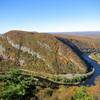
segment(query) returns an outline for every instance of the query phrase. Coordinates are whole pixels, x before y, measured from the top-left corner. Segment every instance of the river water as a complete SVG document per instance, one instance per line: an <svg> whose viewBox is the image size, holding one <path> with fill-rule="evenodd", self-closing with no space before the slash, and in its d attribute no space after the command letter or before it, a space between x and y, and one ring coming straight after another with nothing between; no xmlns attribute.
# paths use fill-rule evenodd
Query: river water
<svg viewBox="0 0 100 100"><path fill-rule="evenodd" d="M78 49L76 45L73 44L72 42L69 41L70 40L64 39L64 38L56 38L63 42L65 44L71 48L72 48L73 51L76 52L80 56L81 54L85 60L87 60L94 67L95 71L93 75L84 83L84 85L89 85L90 87L91 85L95 85L95 81L96 81L96 79L98 78L98 80L100 80L100 64L98 64L97 62L91 59L88 55L85 54L82 54L82 52L80 51L80 49ZM99 78L98 77L99 77Z"/></svg>
<svg viewBox="0 0 100 100"><path fill-rule="evenodd" d="M84 85L91 86L91 85L95 85L95 84L97 77L100 81L100 64L99 64L95 61L91 59L91 58L84 54L83 53L83 58L89 62L93 67L95 70L94 74L84 83Z"/></svg>

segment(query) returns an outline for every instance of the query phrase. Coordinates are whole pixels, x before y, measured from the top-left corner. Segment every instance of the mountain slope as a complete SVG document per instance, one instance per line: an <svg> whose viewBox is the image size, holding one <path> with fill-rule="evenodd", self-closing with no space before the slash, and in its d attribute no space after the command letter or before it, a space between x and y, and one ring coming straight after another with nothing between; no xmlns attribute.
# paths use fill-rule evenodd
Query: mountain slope
<svg viewBox="0 0 100 100"><path fill-rule="evenodd" d="M100 35L98 34L99 35L96 34L92 35L88 35L86 36L83 32L83 35L74 35L60 34L55 34L55 36L70 40L73 44L74 44L84 52L88 52L89 50L90 54L92 52L100 52Z"/></svg>
<svg viewBox="0 0 100 100"><path fill-rule="evenodd" d="M4 51L3 51L0 49L2 52L1 54L3 57L4 58L8 60L8 59L15 63L15 64L20 65L20 68L22 68L34 71L39 73L40 72L45 73L56 74L60 74L77 73L86 73L87 71L87 66L86 64L69 46L64 44L64 43L59 40L54 36L50 34L46 33L29 32L21 31L10 31L6 33L1 37L0 38L0 44Z"/></svg>

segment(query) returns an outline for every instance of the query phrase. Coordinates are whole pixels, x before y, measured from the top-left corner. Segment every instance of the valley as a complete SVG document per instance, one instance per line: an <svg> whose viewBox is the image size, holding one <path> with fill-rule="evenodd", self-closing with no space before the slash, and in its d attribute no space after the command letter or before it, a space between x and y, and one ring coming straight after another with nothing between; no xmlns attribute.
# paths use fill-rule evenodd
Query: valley
<svg viewBox="0 0 100 100"><path fill-rule="evenodd" d="M19 71L17 72L18 71L12 72L11 73L12 79L15 83L9 83L9 86L17 85L15 81L13 80L15 75L17 79L17 77L22 77L26 78L25 82L28 81L33 83L30 83L32 87L34 86L39 89L35 91L37 93L29 97L27 95L27 88L23 87L20 80L18 84L21 86L19 88L14 89L17 91L16 89L24 88L22 89L26 89L23 91L26 91L22 97L23 98L31 98L27 100L31 100L33 97L34 99L35 100L62 100L60 95L64 95L63 100L65 100L68 95L68 100L73 100L75 94L78 89L82 89L81 93L82 92L86 91L86 95L89 94L88 96L92 99L93 98L100 98L98 94L94 93L93 95L92 90L97 91L96 89L100 87L100 75L99 54L99 40L94 39L89 37L77 36L73 36L65 35L42 33L34 32L30 32L14 30L6 33L0 36L0 84L1 82L0 88L3 84L6 88L6 82L7 80L11 81L10 79L5 77L9 76L9 71L13 70L14 69ZM32 77L32 82L31 80L27 80L27 77ZM8 90L14 93L11 88L8 88L12 90ZM0 91L3 91L2 87ZM20 97L18 93L16 95ZM18 72L22 72L20 73L18 75ZM71 95L69 95L70 93L71 91ZM5 75L8 74L7 76ZM46 92L47 94L44 93ZM41 97L42 99L39 98ZM20 100L22 99L17 99Z"/></svg>

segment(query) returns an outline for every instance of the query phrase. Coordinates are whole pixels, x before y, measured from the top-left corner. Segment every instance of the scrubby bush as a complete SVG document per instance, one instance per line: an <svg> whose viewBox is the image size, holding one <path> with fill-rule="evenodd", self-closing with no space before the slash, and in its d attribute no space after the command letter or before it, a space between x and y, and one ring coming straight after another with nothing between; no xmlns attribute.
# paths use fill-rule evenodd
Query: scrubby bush
<svg viewBox="0 0 100 100"><path fill-rule="evenodd" d="M48 88L46 92L46 93L48 96L52 96L53 92L53 89L49 88Z"/></svg>
<svg viewBox="0 0 100 100"><path fill-rule="evenodd" d="M86 92L85 87L80 87L76 92L76 93L72 98L72 100L94 100L93 97Z"/></svg>

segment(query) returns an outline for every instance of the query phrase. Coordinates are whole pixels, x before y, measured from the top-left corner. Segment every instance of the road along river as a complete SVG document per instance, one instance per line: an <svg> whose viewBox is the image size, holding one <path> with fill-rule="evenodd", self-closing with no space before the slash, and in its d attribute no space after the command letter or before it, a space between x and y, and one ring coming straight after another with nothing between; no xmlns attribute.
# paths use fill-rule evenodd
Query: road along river
<svg viewBox="0 0 100 100"><path fill-rule="evenodd" d="M100 79L100 64L99 64L95 61L93 60L88 56L84 54L83 53L83 58L89 62L93 67L95 70L94 74L83 84L88 86L89 84L89 86L94 85L95 85L96 80L97 78Z"/></svg>

